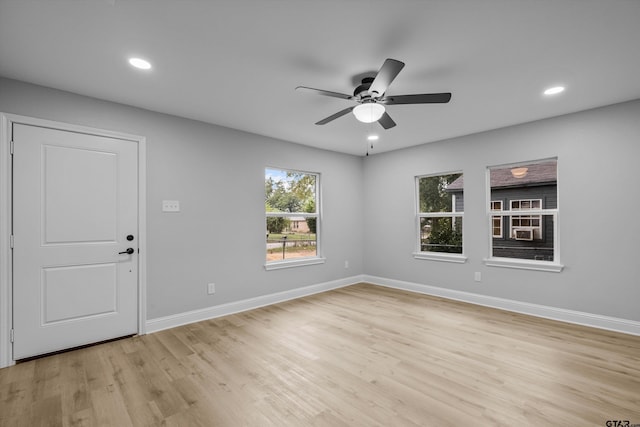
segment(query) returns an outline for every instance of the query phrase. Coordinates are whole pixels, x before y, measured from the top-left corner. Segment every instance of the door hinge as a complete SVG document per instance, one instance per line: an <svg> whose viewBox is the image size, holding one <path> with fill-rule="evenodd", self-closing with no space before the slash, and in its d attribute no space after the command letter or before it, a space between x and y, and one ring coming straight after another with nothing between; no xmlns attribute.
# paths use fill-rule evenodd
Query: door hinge
<svg viewBox="0 0 640 427"><path fill-rule="evenodd" d="M14 142L12 139L10 142L10 155L13 155L14 153Z"/></svg>
<svg viewBox="0 0 640 427"><path fill-rule="evenodd" d="M10 249L14 249L14 235L10 235Z"/></svg>
<svg viewBox="0 0 640 427"><path fill-rule="evenodd" d="M10 342L13 343L14 341L14 329L11 329L10 332Z"/></svg>

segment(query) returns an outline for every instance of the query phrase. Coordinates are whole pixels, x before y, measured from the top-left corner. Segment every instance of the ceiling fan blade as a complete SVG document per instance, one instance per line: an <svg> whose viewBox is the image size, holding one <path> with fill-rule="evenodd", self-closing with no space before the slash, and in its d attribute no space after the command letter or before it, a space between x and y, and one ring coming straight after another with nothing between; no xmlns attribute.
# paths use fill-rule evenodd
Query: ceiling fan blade
<svg viewBox="0 0 640 427"><path fill-rule="evenodd" d="M351 107L349 107L338 112L326 118L315 123L317 125L323 125L328 123L351 112L355 106Z"/></svg>
<svg viewBox="0 0 640 427"><path fill-rule="evenodd" d="M297 92L298 91L312 93L326 96L333 97L350 100L355 98L353 96L345 94L329 91L301 86L296 87Z"/></svg>
<svg viewBox="0 0 640 427"><path fill-rule="evenodd" d="M450 101L452 94L450 93L433 93L429 94L418 94L406 95L390 96L380 100L378 102L388 105L407 104L414 104L437 103L447 103Z"/></svg>
<svg viewBox="0 0 640 427"><path fill-rule="evenodd" d="M369 88L369 94L376 97L382 96L386 91L388 87L405 65L403 62L388 58L384 63L378 72L374 80Z"/></svg>
<svg viewBox="0 0 640 427"><path fill-rule="evenodd" d="M385 129L389 129L395 126L396 126L396 124L386 111L378 121L379 124Z"/></svg>

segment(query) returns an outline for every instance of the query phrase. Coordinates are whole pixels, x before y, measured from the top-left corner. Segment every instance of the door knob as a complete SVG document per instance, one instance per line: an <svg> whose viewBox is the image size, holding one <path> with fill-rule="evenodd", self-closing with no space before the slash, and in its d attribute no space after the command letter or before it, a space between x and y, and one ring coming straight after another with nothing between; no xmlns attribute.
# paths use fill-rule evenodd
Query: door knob
<svg viewBox="0 0 640 427"><path fill-rule="evenodd" d="M121 254L128 254L130 255L134 253L134 249L132 248L128 248L124 251L118 253Z"/></svg>

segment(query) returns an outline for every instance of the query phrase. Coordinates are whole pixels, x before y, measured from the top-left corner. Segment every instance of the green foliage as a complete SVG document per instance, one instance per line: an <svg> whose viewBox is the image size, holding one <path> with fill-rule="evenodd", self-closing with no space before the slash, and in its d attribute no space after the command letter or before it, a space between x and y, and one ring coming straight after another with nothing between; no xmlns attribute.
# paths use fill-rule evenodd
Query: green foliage
<svg viewBox="0 0 640 427"><path fill-rule="evenodd" d="M422 242L427 244L425 250L436 252L462 253L462 219L458 219L453 222L451 217L439 217L437 218L431 218L428 222L427 236ZM452 195L446 191L448 186L463 174L452 174L419 178L419 189L418 187L420 212L452 212Z"/></svg>
<svg viewBox="0 0 640 427"><path fill-rule="evenodd" d="M265 200L269 200L269 199L273 194L274 188L276 184L272 177L271 179L271 177L265 179Z"/></svg>
<svg viewBox="0 0 640 427"><path fill-rule="evenodd" d="M316 176L297 172L286 172L287 180L276 181L271 178L265 178L265 203L276 211L285 212L301 212L303 208L308 206L309 202L315 202Z"/></svg>
<svg viewBox="0 0 640 427"><path fill-rule="evenodd" d="M267 207L271 208L275 212L299 212L302 202L296 194L288 190L286 182L279 181L274 181L270 178L265 181L265 199Z"/></svg>
<svg viewBox="0 0 640 427"><path fill-rule="evenodd" d="M287 218L281 217L268 217L266 222L267 228L268 233L281 233L288 227L290 222Z"/></svg>
<svg viewBox="0 0 640 427"><path fill-rule="evenodd" d="M315 202L312 198L305 203L304 210L304 212L312 213L316 213L315 206ZM315 234L316 232L316 228L317 218L306 218L306 222L308 227L310 231L310 233Z"/></svg>
<svg viewBox="0 0 640 427"><path fill-rule="evenodd" d="M445 191L448 185L463 174L454 174L426 177L420 178L419 183L419 200L421 212L452 212L451 195Z"/></svg>
<svg viewBox="0 0 640 427"><path fill-rule="evenodd" d="M452 225L452 219L448 217L444 218L434 218L431 224L431 228L429 236L425 241L430 245L427 250L436 252L457 253L462 253L462 223L461 219L456 220L455 224Z"/></svg>
<svg viewBox="0 0 640 427"><path fill-rule="evenodd" d="M297 172L291 172L287 172L288 184L291 192L304 204L311 200L315 199L316 180L316 176L314 175Z"/></svg>
<svg viewBox="0 0 640 427"><path fill-rule="evenodd" d="M268 233L281 233L290 225L290 220L286 218L282 217L267 217L266 224L267 229ZM267 204L265 204L266 212L274 212L275 210Z"/></svg>
<svg viewBox="0 0 640 427"><path fill-rule="evenodd" d="M276 181L270 177L265 179L265 204L267 212L286 212L290 213L301 212L315 212L315 205L316 177L315 175L298 172L286 171L286 179ZM289 219L281 217L269 217L267 220L267 230L271 233L280 233L289 227L290 223ZM316 230L316 218L307 218L307 224L310 229L311 233L315 234Z"/></svg>

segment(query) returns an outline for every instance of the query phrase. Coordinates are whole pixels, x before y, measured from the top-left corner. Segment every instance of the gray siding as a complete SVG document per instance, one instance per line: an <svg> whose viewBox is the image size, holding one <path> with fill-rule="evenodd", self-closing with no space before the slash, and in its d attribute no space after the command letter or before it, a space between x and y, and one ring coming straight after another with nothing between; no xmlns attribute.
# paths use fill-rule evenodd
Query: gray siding
<svg viewBox="0 0 640 427"><path fill-rule="evenodd" d="M510 238L510 226L507 216L503 222L503 238L493 238L493 256L512 258L553 261L553 243L554 239L553 232L553 218L549 216L542 216L542 239L535 239L531 241L517 240ZM542 199L542 209L555 209L557 205L557 186L553 184L536 186L504 188L494 189L491 194L491 201L502 201L504 210L509 210L511 200ZM464 195L462 191L451 192L456 195L455 211L464 211ZM526 211L521 214L526 216Z"/></svg>
<svg viewBox="0 0 640 427"><path fill-rule="evenodd" d="M553 217L547 215L542 217L542 239L535 239L532 241L526 241L511 239L509 233L511 227L507 217L503 222L503 238L497 238L493 239L493 256L500 257L553 261L553 243L554 239L553 232L554 228L553 223ZM510 210L510 200L529 199L542 199L542 209L553 209L557 207L557 185L545 185L529 187L496 189L492 191L491 198L492 201L503 201L503 210Z"/></svg>

